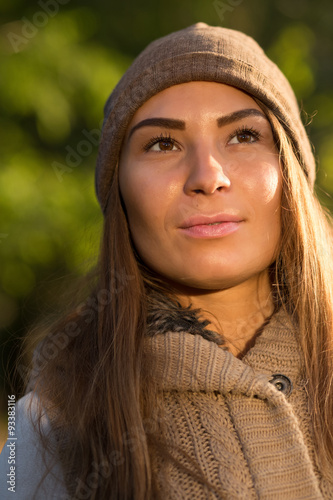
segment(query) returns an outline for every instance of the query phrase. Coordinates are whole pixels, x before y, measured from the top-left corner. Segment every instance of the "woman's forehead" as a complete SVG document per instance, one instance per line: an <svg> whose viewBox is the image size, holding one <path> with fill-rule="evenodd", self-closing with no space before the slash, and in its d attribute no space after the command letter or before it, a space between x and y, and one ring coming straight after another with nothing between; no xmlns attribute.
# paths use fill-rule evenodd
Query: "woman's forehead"
<svg viewBox="0 0 333 500"><path fill-rule="evenodd" d="M226 114L244 108L248 108L260 110L260 108L254 99L246 93L239 89L225 84L207 81L193 81L172 86L167 88L148 99L135 113L129 125L129 129L145 118L160 117L164 116L172 118L183 113L194 116L206 111L217 115Z"/></svg>

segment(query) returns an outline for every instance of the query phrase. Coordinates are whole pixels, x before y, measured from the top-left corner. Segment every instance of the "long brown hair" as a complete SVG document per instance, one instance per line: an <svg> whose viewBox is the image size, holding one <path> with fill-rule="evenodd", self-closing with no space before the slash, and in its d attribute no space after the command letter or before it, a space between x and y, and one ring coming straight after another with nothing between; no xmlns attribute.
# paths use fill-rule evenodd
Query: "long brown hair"
<svg viewBox="0 0 333 500"><path fill-rule="evenodd" d="M154 388L143 360L143 347L150 289L159 287L158 282L143 271L133 249L115 173L105 214L104 229L97 275L93 291L86 301L53 327L35 354L38 367L34 374L32 385L49 414L60 444L55 452L60 453L64 471L68 472L68 489L77 498L84 498L82 490L92 499L127 499L146 500L152 497L152 475L150 463L149 442L145 419L149 418L154 399ZM299 324L299 340L302 352L317 452L324 472L330 476L333 464L333 356L332 345L333 323L333 268L332 231L328 216L313 195L297 158L297 151L293 151L284 127L269 109L257 101L269 118L280 154L283 173L282 216L282 231L278 257L272 267L272 286L276 299ZM45 355L47 347L66 331L69 342L51 359Z"/></svg>
<svg viewBox="0 0 333 500"><path fill-rule="evenodd" d="M258 102L269 119L276 138L283 170L283 181L281 221L282 231L278 256L274 266L275 279L273 285L283 306L298 324L299 340L304 363L304 370L316 449L322 472L333 481L333 328L333 220L329 212L321 206L317 198L310 189L305 175L297 159L297 151L294 151L280 123L271 111Z"/></svg>

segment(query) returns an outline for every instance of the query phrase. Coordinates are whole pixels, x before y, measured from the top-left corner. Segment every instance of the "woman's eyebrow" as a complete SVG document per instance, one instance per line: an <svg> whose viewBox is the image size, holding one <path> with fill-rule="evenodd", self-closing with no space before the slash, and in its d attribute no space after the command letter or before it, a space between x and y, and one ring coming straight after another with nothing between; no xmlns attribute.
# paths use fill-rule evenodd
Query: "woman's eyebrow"
<svg viewBox="0 0 333 500"><path fill-rule="evenodd" d="M248 108L250 109L244 109L230 113L219 118L217 120L218 127L221 127L240 120L250 116L258 116L263 118L267 121L267 118L265 114L261 111L257 109L253 108Z"/></svg>
<svg viewBox="0 0 333 500"><path fill-rule="evenodd" d="M151 118L145 119L140 122L133 127L130 131L128 136L128 140L129 140L133 133L138 129L145 126L158 126L170 129L184 130L185 128L185 122L182 120L167 118L160 118L156 117L158 118Z"/></svg>
<svg viewBox="0 0 333 500"><path fill-rule="evenodd" d="M155 119L154 117L145 119L136 124L130 131L127 140L129 141L134 132L140 128L148 126L157 126L162 127L168 129L185 130L186 125L185 121L177 119L157 117ZM257 109L248 108L250 109L244 109L222 116L217 119L217 124L219 128L223 126L240 120L249 116L259 116L267 120L267 119L264 113Z"/></svg>

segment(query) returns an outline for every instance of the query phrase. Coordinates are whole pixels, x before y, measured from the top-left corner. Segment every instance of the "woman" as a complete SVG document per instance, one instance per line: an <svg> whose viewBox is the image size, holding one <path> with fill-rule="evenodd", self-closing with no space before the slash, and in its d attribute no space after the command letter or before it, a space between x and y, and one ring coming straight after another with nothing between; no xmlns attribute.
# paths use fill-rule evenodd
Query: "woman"
<svg viewBox="0 0 333 500"><path fill-rule="evenodd" d="M332 268L332 231L325 214L313 195L315 171L314 160L293 93L286 79L252 39L239 32L200 23L153 42L134 62L108 99L96 171L96 191L105 219L97 281L91 296L52 329L37 350L28 393L18 404L18 436L23 451L17 450L17 488L22 488L23 477L37 498L147 499L206 498L333 499ZM2 470L8 461L2 452Z"/></svg>

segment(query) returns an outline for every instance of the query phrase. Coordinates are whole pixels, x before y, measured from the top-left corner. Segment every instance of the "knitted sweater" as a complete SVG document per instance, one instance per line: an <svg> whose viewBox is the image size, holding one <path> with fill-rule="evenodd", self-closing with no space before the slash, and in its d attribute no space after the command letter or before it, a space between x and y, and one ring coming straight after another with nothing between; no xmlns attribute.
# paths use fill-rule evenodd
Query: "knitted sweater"
<svg viewBox="0 0 333 500"><path fill-rule="evenodd" d="M333 499L333 485L323 478L316 462L300 354L295 332L291 323L284 313L278 312L257 339L253 348L240 361L213 341L196 334L179 331L165 332L161 324L159 331L146 339L145 350L155 364L155 377L160 390L156 406L155 421L148 423L147 434L163 446L153 446L150 451L157 498L168 500L258 499L262 500ZM28 410L30 394L19 401L17 412L17 499L71 498L61 485L62 473L58 463L46 479L38 495L34 497L34 491L45 471L41 454L41 448L31 422L34 417L34 401L31 408L32 418ZM11 498L12 494L6 490L7 451L5 447L0 458L0 499ZM51 427L45 415L42 425L46 434Z"/></svg>
<svg viewBox="0 0 333 500"><path fill-rule="evenodd" d="M156 379L161 388L158 417L160 438L167 446L168 453L154 452L153 457L153 468L161 498L166 499L269 499L283 500L310 499L333 499L333 485L324 480L316 464L305 386L301 371L301 360L295 332L290 321L283 312L278 312L271 320L257 339L254 347L240 360L214 343L206 340L200 336L173 332L154 336L147 347L156 362Z"/></svg>

